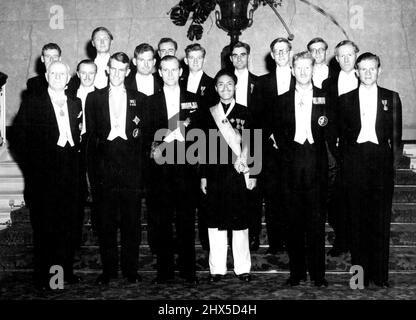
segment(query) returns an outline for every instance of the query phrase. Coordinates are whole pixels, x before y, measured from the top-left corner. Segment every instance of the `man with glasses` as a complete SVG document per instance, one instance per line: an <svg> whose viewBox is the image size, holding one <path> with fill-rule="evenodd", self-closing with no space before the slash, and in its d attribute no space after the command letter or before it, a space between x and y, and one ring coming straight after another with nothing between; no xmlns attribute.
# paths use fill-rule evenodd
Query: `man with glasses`
<svg viewBox="0 0 416 320"><path fill-rule="evenodd" d="M50 64L55 61L61 61L61 48L55 43L49 43L44 45L41 52L41 61L45 68L45 73ZM46 92L48 87L48 83L45 77L45 74L42 74L31 78L27 80L27 89L25 94L29 96L37 95L41 95Z"/></svg>
<svg viewBox="0 0 416 320"><path fill-rule="evenodd" d="M275 254L284 250L286 230L286 214L283 208L284 200L281 179L281 157L280 150L277 149L273 135L265 130L263 133L263 169L261 174L259 183L264 192L265 204L265 214L269 247L266 254ZM270 43L270 54L276 64L276 69L269 73L260 77L255 92L255 104L254 117L260 128L267 128L271 112L275 106L279 96L294 88L296 81L291 71L290 62L291 44L287 38L278 37Z"/></svg>
<svg viewBox="0 0 416 320"><path fill-rule="evenodd" d="M329 77L329 69L326 63L326 60L328 45L324 39L317 37L311 40L307 45L307 49L312 55L315 60L314 70L313 71L313 82L316 87L322 88L322 82Z"/></svg>
<svg viewBox="0 0 416 320"><path fill-rule="evenodd" d="M247 43L241 42L237 42L232 49L230 58L234 68L234 73L237 77L237 81L235 91L235 99L237 104L248 107L250 113L254 114L255 110L254 109L255 103L253 94L257 83L258 77L250 72L249 73L248 66L251 48ZM247 193L250 199L248 202L250 215L249 230L250 250L255 251L259 249L259 236L261 229L262 199L259 188L255 188Z"/></svg>
<svg viewBox="0 0 416 320"><path fill-rule="evenodd" d="M97 74L94 82L94 86L99 89L105 88L108 84L108 62L110 57L110 53L111 43L113 39L113 35L107 28L103 27L97 27L92 33L91 40L91 44L96 50L97 54L94 61L97 66Z"/></svg>
<svg viewBox="0 0 416 320"><path fill-rule="evenodd" d="M117 278L118 268L117 230L120 229L121 238L121 266L122 274L131 284L142 280L137 273L140 239L141 188L143 184L142 174L144 163L142 147L144 119L144 103L146 96L140 92L124 88L124 81L129 72L129 58L123 51L111 55L109 62L109 83L107 87L88 94L86 101L86 111L88 168L92 171L96 181L92 186L98 188L93 194L98 194L97 205L96 228L98 235L103 272L96 280L97 284L108 284L112 278Z"/></svg>

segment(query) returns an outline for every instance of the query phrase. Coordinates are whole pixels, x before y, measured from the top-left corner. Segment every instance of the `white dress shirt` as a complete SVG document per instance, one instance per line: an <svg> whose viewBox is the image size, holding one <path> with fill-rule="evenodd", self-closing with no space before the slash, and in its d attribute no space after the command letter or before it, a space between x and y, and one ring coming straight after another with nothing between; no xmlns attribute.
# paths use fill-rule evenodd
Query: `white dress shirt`
<svg viewBox="0 0 416 320"><path fill-rule="evenodd" d="M378 145L378 139L376 133L375 127L377 114L378 92L377 85L374 85L369 88L367 88L361 85L359 89L359 99L360 109L361 125L361 129L359 135L357 139L357 143L371 142Z"/></svg>
<svg viewBox="0 0 416 320"><path fill-rule="evenodd" d="M136 80L137 90L148 96L153 95L154 93L154 79L152 74L147 75L143 75L139 73L136 73L135 80Z"/></svg>
<svg viewBox="0 0 416 320"><path fill-rule="evenodd" d="M322 82L326 79L328 78L329 73L329 69L327 65L325 64L315 64L313 71L313 84L317 87L321 89L322 87Z"/></svg>
<svg viewBox="0 0 416 320"><path fill-rule="evenodd" d="M177 86L172 90L164 85L163 89L165 96L167 109L168 119L170 119L174 116L179 113L180 109L180 88L181 87Z"/></svg>
<svg viewBox="0 0 416 320"><path fill-rule="evenodd" d="M189 74L187 84L187 91L189 92L196 93L203 74L203 71L201 70L194 74L191 72L189 72Z"/></svg>
<svg viewBox="0 0 416 320"><path fill-rule="evenodd" d="M103 56L99 55L98 54L94 61L97 66L97 73L94 82L94 86L99 89L101 89L107 86L108 84L108 78L105 72L107 70L109 58L110 58L110 54L109 53Z"/></svg>
<svg viewBox="0 0 416 320"><path fill-rule="evenodd" d="M125 132L126 126L127 99L127 94L125 89L123 85L116 87L110 85L109 94L109 109L111 126L111 130L106 140L113 141L117 136L127 141L127 137Z"/></svg>
<svg viewBox="0 0 416 320"><path fill-rule="evenodd" d="M338 83L338 94L339 96L343 94L347 93L357 88L358 86L358 80L354 72L355 71L352 71L348 74L341 70L339 74Z"/></svg>
<svg viewBox="0 0 416 320"><path fill-rule="evenodd" d="M292 76L291 69L289 65L283 67L277 66L276 69L276 75L277 89L278 95L281 95L287 92L290 88L291 76Z"/></svg>
<svg viewBox="0 0 416 320"><path fill-rule="evenodd" d="M69 118L67 101L67 97L63 91L58 93L48 88L48 93L50 97L53 107L57 121L59 132L59 137L57 143L57 145L61 147L65 147L66 143L70 143L70 146L74 146L74 143L71 131Z"/></svg>
<svg viewBox="0 0 416 320"><path fill-rule="evenodd" d="M85 133L86 131L86 126L85 107L85 103L88 93L92 92L96 89L95 88L93 85L89 87L85 87L81 85L80 86L77 91L77 97L81 99L82 104L83 118L82 126L81 135Z"/></svg>
<svg viewBox="0 0 416 320"><path fill-rule="evenodd" d="M172 90L164 86L163 89L165 96L167 109L168 119L170 119L176 115L180 112L180 87L178 86ZM165 137L164 141L168 143L172 142L174 140L183 141L185 140L180 130L182 129L178 126L167 136Z"/></svg>
<svg viewBox="0 0 416 320"><path fill-rule="evenodd" d="M300 144L304 144L307 139L310 144L314 144L311 128L312 103L313 97L313 88L312 83L308 88L304 89L296 85L295 96L295 108L296 130L294 140Z"/></svg>
<svg viewBox="0 0 416 320"><path fill-rule="evenodd" d="M237 81L235 97L236 103L241 104L239 105L247 106L247 100L248 80L249 73L248 69L243 70L245 71L239 72L235 69L235 74L237 77Z"/></svg>

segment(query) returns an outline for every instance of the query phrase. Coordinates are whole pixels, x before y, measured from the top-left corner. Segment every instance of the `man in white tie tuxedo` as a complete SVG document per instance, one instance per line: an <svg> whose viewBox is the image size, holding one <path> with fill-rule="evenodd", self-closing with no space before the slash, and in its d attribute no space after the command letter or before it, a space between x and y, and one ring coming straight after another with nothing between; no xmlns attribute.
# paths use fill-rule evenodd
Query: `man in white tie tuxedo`
<svg viewBox="0 0 416 320"><path fill-rule="evenodd" d="M194 125L193 120L199 109L196 96L180 87L179 78L182 72L179 61L175 56L167 55L162 58L159 68L159 72L164 82L163 89L156 94L148 98L146 110L149 125L146 130L147 135L150 139L146 151L149 155L149 169L146 176L149 203L151 207L152 222L156 231L154 240L156 245L157 263L157 276L152 282L156 284L166 283L174 278L174 259L173 222L176 227L176 247L178 254L178 263L179 275L185 282L193 284L198 283L195 262L195 212L198 187L198 181L196 171L196 165L189 163L185 158L185 151L189 143L185 140L186 134ZM165 146L167 162L161 164L158 160L162 146ZM166 132L165 139L156 133ZM184 149L184 153L179 152Z"/></svg>
<svg viewBox="0 0 416 320"><path fill-rule="evenodd" d="M88 59L78 62L76 75L73 76L69 82L65 93L70 96L79 98L82 103L82 111L85 116L85 102L88 94L96 89L94 86L94 81L97 71L97 67L93 61ZM92 180L94 181L93 177L87 177L86 145L86 118L84 115L83 119L81 133L80 167L80 183L79 190L80 194L79 221L78 236L77 245L80 246L82 239L82 232L84 221L84 208L89 195L89 184ZM92 207L91 214L91 219L95 219L94 210Z"/></svg>
<svg viewBox="0 0 416 320"><path fill-rule="evenodd" d="M98 27L93 30L91 37L91 42L92 46L96 49L96 56L94 61L97 66L97 73L94 82L95 87L99 89L105 88L108 84L108 62L110 57L110 53L111 43L113 39L113 35L107 28L103 27Z"/></svg>
<svg viewBox="0 0 416 320"><path fill-rule="evenodd" d="M328 151L328 188L328 221L334 230L335 238L333 245L328 254L333 257L338 256L349 251L351 246L350 225L348 218L348 212L350 209L346 202L345 194L343 191L343 177L339 167L340 163L335 159L339 157L338 150L339 149L335 148L335 153ZM355 89L358 87L359 81L355 72L355 64L359 50L358 46L350 40L343 40L336 45L335 50L335 57L341 69L338 74L330 77L323 81L322 87L327 93L328 97L334 102L333 106L336 117L341 108L337 105L338 97Z"/></svg>
<svg viewBox="0 0 416 320"><path fill-rule="evenodd" d="M125 53L119 52L111 56L109 62L109 85L105 88L91 92L86 98L86 123L88 171L94 178L92 194L96 196L97 204L96 229L98 234L103 272L96 280L96 284L108 284L111 279L117 277L118 265L117 232L119 227L121 235L121 268L122 274L129 282L134 283L141 279L137 273L140 238L140 220L143 161L142 157L143 127L144 120L143 111L146 96L138 91L126 89L124 85L124 81L129 72L129 58Z"/></svg>
<svg viewBox="0 0 416 320"><path fill-rule="evenodd" d="M286 219L287 215L284 209L284 200L281 180L281 156L280 151L276 147L274 138L271 133L264 129L263 133L263 169L259 179L259 190L263 193L265 205L265 216L269 248L267 249L266 254L275 254L284 250L286 241L287 225ZM269 73L261 76L258 80L254 92L254 106L252 111L256 127L265 129L269 126L267 124L271 119L271 113L275 104L279 96L294 88L296 81L291 71L290 60L292 50L292 46L290 42L287 38L280 37L273 40L270 44L270 54L276 64L276 68Z"/></svg>
<svg viewBox="0 0 416 320"><path fill-rule="evenodd" d="M232 48L230 59L234 68L234 73L238 79L236 84L235 93L235 99L236 103L247 107L251 114L255 114L254 105L254 94L257 84L258 77L249 71L248 67L251 49L249 44L239 41ZM248 202L250 215L249 216L250 220L249 227L250 250L254 251L258 250L260 242L259 241L259 237L261 229L262 205L262 196L258 187L248 191L248 197L251 199Z"/></svg>
<svg viewBox="0 0 416 320"><path fill-rule="evenodd" d="M62 266L64 273L64 279L66 283L75 283L80 280L73 272L73 263L75 247L75 236L77 232L77 215L79 196L78 186L79 182L79 162L80 136L82 121L82 109L80 100L66 95L64 90L69 80L69 66L59 61L54 61L48 67L46 74L48 89L38 96L32 96L28 99L24 99L13 124L13 133L10 138L10 145L22 170L25 180L25 201L30 212L30 218L33 231L34 271L35 284L38 289L49 290L50 268L54 265Z"/></svg>
<svg viewBox="0 0 416 320"><path fill-rule="evenodd" d="M323 91L313 86L311 82L314 62L313 56L309 52L305 51L294 55L292 71L296 79L296 84L295 88L280 96L273 110L272 129L278 147L282 155L282 176L285 194L285 207L288 218L288 229L287 246L289 257L290 277L287 282L292 286L298 285L306 279L308 270L312 282L317 286L326 286L325 273L325 209L328 165L326 144L332 149L335 145L335 122L331 112L330 102Z"/></svg>
<svg viewBox="0 0 416 320"><path fill-rule="evenodd" d="M393 191L394 185L394 171L402 152L401 138L402 134L402 110L401 101L398 93L378 86L377 81L380 74L380 60L377 55L367 52L358 57L356 67L360 82L360 87L342 96L339 100L339 142L347 202L350 207L352 240L351 249L352 264L362 266L364 270L364 285L368 286L372 282L378 286L388 287L388 272L390 227Z"/></svg>

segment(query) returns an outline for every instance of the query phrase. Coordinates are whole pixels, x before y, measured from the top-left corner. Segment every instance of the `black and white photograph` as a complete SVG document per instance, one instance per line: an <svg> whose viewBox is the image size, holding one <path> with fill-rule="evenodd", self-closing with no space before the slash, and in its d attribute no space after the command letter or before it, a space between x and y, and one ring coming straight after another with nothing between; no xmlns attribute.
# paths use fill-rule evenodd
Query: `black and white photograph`
<svg viewBox="0 0 416 320"><path fill-rule="evenodd" d="M0 11L0 303L33 302L96 302L115 307L110 301L137 302L147 319L262 318L288 301L312 306L316 303L395 300L416 300L416 108L416 0L1 0Z"/></svg>

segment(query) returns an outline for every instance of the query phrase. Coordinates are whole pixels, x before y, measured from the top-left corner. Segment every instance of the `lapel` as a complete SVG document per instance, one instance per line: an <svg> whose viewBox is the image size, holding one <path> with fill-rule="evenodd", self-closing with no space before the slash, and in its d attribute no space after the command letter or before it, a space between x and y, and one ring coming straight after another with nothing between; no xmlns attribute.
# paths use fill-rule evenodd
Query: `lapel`
<svg viewBox="0 0 416 320"><path fill-rule="evenodd" d="M295 136L296 130L296 122L295 103L295 90L293 90L288 92L287 99L288 99L287 104L289 107L287 114L289 132L288 133L291 140L293 140Z"/></svg>
<svg viewBox="0 0 416 320"><path fill-rule="evenodd" d="M277 97L278 95L277 84L276 73L276 69L270 73L270 77L268 83L269 83L271 94L272 92L272 97Z"/></svg>
<svg viewBox="0 0 416 320"><path fill-rule="evenodd" d="M163 128L167 128L169 127L168 124L169 122L167 109L166 98L162 87L162 89L159 95L159 101L157 105L160 106L160 112L157 112L157 116L161 118L159 119L163 119Z"/></svg>
<svg viewBox="0 0 416 320"><path fill-rule="evenodd" d="M352 95L352 97L353 101L350 102L352 107L349 113L349 116L351 120L350 126L354 127L352 128L354 133L355 140L356 139L357 139L361 129L361 117L360 106L359 93L359 89L357 88Z"/></svg>
<svg viewBox="0 0 416 320"><path fill-rule="evenodd" d="M134 101L135 101L137 107L138 102L136 98L133 93L129 90L126 90L126 99L127 97L126 106L126 124L125 129L127 138L129 138L130 134L133 130L134 123L133 120L135 116L135 112L134 111L138 109L133 105L130 104Z"/></svg>
<svg viewBox="0 0 416 320"><path fill-rule="evenodd" d="M136 80L136 76L135 75L137 74L134 74L131 78L131 82L130 86L133 90L138 91L138 88Z"/></svg>
<svg viewBox="0 0 416 320"><path fill-rule="evenodd" d="M207 91L207 84L206 82L207 76L204 71L203 74L199 83L198 88L196 94L199 96L205 96L205 95ZM201 90L201 87L204 87L204 90Z"/></svg>
<svg viewBox="0 0 416 320"><path fill-rule="evenodd" d="M248 74L248 79L247 96L247 106L249 106L251 101L251 97L255 86L255 81L254 76L250 71Z"/></svg>
<svg viewBox="0 0 416 320"><path fill-rule="evenodd" d="M44 98L46 111L44 116L47 124L51 129L56 136L59 137L59 129L53 105L51 101L51 99L47 91L45 92L44 93Z"/></svg>
<svg viewBox="0 0 416 320"><path fill-rule="evenodd" d="M100 101L98 110L101 110L103 119L102 117L104 132L109 133L111 130L111 123L109 107L109 86L107 86L104 90L100 91ZM100 125L99 123L96 125Z"/></svg>
<svg viewBox="0 0 416 320"><path fill-rule="evenodd" d="M385 114L384 107L382 101L382 100L386 100L388 99L384 95L383 89L378 86L377 87L378 94L377 101L377 107L376 122L375 126L376 134L378 139L382 136L381 132L383 127L383 115ZM386 104L389 105L389 102Z"/></svg>
<svg viewBox="0 0 416 320"><path fill-rule="evenodd" d="M73 101L69 96L67 100L68 113L71 131L72 137L75 144L79 141L80 132L79 128L79 124L81 123L80 118L78 118L78 116L82 110L83 109L80 109L76 108L77 105L75 101ZM86 116L83 113L82 116Z"/></svg>

